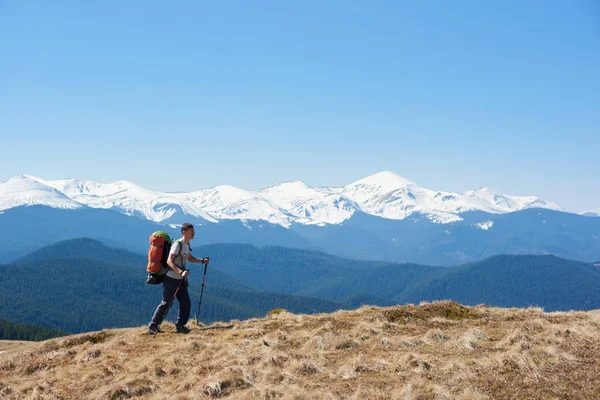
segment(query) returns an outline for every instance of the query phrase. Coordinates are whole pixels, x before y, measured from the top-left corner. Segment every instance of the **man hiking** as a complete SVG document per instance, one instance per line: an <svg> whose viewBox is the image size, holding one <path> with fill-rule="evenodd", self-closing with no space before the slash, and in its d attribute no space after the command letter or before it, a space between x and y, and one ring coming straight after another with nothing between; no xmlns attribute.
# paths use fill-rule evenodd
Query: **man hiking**
<svg viewBox="0 0 600 400"><path fill-rule="evenodd" d="M162 300L156 309L148 328L148 334L155 334L159 332L159 327L166 315L175 296L179 304L179 310L176 325L176 332L186 334L191 330L185 326L188 321L191 309L191 302L188 291L188 286L187 277L189 272L185 267L187 261L195 263L209 263L209 258L199 259L192 256L192 250L189 243L194 237L195 233L193 225L187 222L181 226L182 238L173 242L168 258L167 262L169 269L164 278Z"/></svg>

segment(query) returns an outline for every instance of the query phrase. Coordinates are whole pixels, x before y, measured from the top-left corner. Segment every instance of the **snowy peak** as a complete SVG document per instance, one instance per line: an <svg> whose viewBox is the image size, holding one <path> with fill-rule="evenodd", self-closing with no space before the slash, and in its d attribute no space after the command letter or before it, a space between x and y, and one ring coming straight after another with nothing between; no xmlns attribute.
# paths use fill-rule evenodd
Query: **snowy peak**
<svg viewBox="0 0 600 400"><path fill-rule="evenodd" d="M331 188L314 188L302 182L296 181L294 182L286 182L266 188L256 192L257 195L268 201L289 213L296 219L296 222L307 224L337 224L347 219L356 211L357 207L351 200L340 194L340 190L336 190Z"/></svg>
<svg viewBox="0 0 600 400"><path fill-rule="evenodd" d="M410 214L414 204L410 194L411 191L424 189L414 183L394 173L388 171L384 171L367 177L345 186L342 191L342 194L352 201L361 205L361 211L374 215L385 216L386 213L381 206L382 203L388 203L394 199L398 200L402 203L400 207L403 211L398 214L393 212L393 214L399 217L394 219L400 219ZM400 192L404 193L398 196Z"/></svg>
<svg viewBox="0 0 600 400"><path fill-rule="evenodd" d="M505 194L489 188L480 188L465 192L465 195L480 199L485 201L497 208L497 212L511 212L531 208L544 208L559 211L563 211L556 203L547 202L534 196L514 196Z"/></svg>
<svg viewBox="0 0 600 400"><path fill-rule="evenodd" d="M147 190L127 181L123 180L106 184L89 181L83 181L71 178L60 180L47 181L37 177L31 176L26 176L29 178L48 186L52 187L70 197L73 198L80 196L107 196L130 190L136 190L140 192L148 192Z"/></svg>
<svg viewBox="0 0 600 400"><path fill-rule="evenodd" d="M221 185L208 189L184 194L185 198L189 199L194 205L204 210L216 219L264 220L287 227L295 220L289 213L274 204L254 193L228 185Z"/></svg>
<svg viewBox="0 0 600 400"><path fill-rule="evenodd" d="M20 174L0 184L0 211L16 207L23 206L43 205L55 208L66 209L74 209L81 208L81 204L71 199L62 193L51 187L35 180L25 175Z"/></svg>
<svg viewBox="0 0 600 400"><path fill-rule="evenodd" d="M315 189L302 182L285 182L255 191L247 191L231 186L223 185L204 190L189 193L185 197L217 219L264 220L287 227L293 223L312 224L338 223L348 218L355 211L355 207L349 206L350 201L330 193L329 189Z"/></svg>
<svg viewBox="0 0 600 400"><path fill-rule="evenodd" d="M146 189L127 181L123 180L105 184L91 181L82 181L75 179L70 179L47 181L34 177L29 177L41 184L51 187L78 202L93 208L112 209L127 215L135 216L157 222L166 223L176 218L181 218L201 222L217 222L214 218L177 194L157 192Z"/></svg>
<svg viewBox="0 0 600 400"><path fill-rule="evenodd" d="M22 174L17 174L17 175L11 178L7 181L5 183L11 182L12 181L16 181L27 180L30 178L26 175Z"/></svg>
<svg viewBox="0 0 600 400"><path fill-rule="evenodd" d="M479 188L474 190L470 190L464 193L465 195L485 201L502 211L508 212L513 211L516 207L517 209L521 206L506 195L492 189L486 188Z"/></svg>
<svg viewBox="0 0 600 400"><path fill-rule="evenodd" d="M105 184L88 181L81 181L74 179L67 179L69 180L47 181L47 184L61 191L71 197L84 196L109 196L128 191L140 194L147 194L149 191L134 184L127 181L121 181Z"/></svg>
<svg viewBox="0 0 600 400"><path fill-rule="evenodd" d="M597 208L583 212L582 215L587 216L600 217L600 207Z"/></svg>
<svg viewBox="0 0 600 400"><path fill-rule="evenodd" d="M248 191L229 185L220 185L212 188L191 193L191 195L195 193L199 195L212 194L220 196L224 199L235 201L241 199L248 199L254 196Z"/></svg>
<svg viewBox="0 0 600 400"><path fill-rule="evenodd" d="M362 212L389 219L403 219L416 212L424 214L432 221L440 223L448 223L462 219L457 214L465 209L465 204L456 193L436 192L418 185L396 174L386 171L363 179L344 187L342 194L358 204Z"/></svg>
<svg viewBox="0 0 600 400"><path fill-rule="evenodd" d="M269 186L263 189L254 192L255 194L273 201L289 201L313 198L319 198L331 192L327 189L316 189L300 181L295 181L293 182L285 182L275 185Z"/></svg>
<svg viewBox="0 0 600 400"><path fill-rule="evenodd" d="M290 181L288 182L283 182L276 185L269 186L259 191L263 193L281 193L287 197L294 196L303 196L307 194L316 193L314 189L305 183L300 181Z"/></svg>
<svg viewBox="0 0 600 400"><path fill-rule="evenodd" d="M215 212L222 208L225 208L237 203L254 200L254 196L249 192L233 186L225 185L220 185L212 188L188 193L182 193L182 196L186 199L190 201L196 206L204 209L210 212Z"/></svg>
<svg viewBox="0 0 600 400"><path fill-rule="evenodd" d="M346 186L346 188L350 188L360 186L376 188L379 188L380 191L387 192L410 186L418 186L413 182L390 171L384 171L369 176Z"/></svg>
<svg viewBox="0 0 600 400"><path fill-rule="evenodd" d="M58 192L49 186L30 178L25 175L19 174L3 183L0 183L0 194L5 195L24 192L33 191L47 192L53 194Z"/></svg>

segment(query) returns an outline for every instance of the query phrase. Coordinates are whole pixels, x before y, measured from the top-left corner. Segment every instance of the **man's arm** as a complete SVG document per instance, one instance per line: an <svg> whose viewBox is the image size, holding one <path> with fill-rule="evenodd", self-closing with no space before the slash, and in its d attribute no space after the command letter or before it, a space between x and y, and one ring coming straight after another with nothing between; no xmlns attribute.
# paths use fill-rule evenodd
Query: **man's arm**
<svg viewBox="0 0 600 400"><path fill-rule="evenodd" d="M174 263L174 260L177 255L175 254L169 254L168 260L167 263L172 270L181 275L185 277L186 276L188 275L189 271L185 271L183 270Z"/></svg>

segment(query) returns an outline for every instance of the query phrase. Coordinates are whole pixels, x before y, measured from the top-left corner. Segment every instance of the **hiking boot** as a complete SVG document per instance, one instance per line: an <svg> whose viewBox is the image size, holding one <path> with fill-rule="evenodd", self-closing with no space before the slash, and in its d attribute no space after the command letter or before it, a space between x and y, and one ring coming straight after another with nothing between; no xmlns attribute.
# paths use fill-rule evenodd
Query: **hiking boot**
<svg viewBox="0 0 600 400"><path fill-rule="evenodd" d="M176 333L184 334L188 334L190 331L190 329L185 326L177 326L176 329Z"/></svg>
<svg viewBox="0 0 600 400"><path fill-rule="evenodd" d="M149 326L147 330L147 334L154 335L164 332L158 327L155 327Z"/></svg>

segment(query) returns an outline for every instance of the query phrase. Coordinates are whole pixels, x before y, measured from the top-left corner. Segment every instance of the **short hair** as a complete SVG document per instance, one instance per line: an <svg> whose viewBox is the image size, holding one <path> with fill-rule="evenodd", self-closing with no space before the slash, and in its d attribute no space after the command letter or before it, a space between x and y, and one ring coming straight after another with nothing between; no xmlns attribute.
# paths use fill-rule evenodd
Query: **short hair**
<svg viewBox="0 0 600 400"><path fill-rule="evenodd" d="M187 222L183 224L182 223L181 230L182 234L186 231L190 229L194 228L194 227L191 223Z"/></svg>

